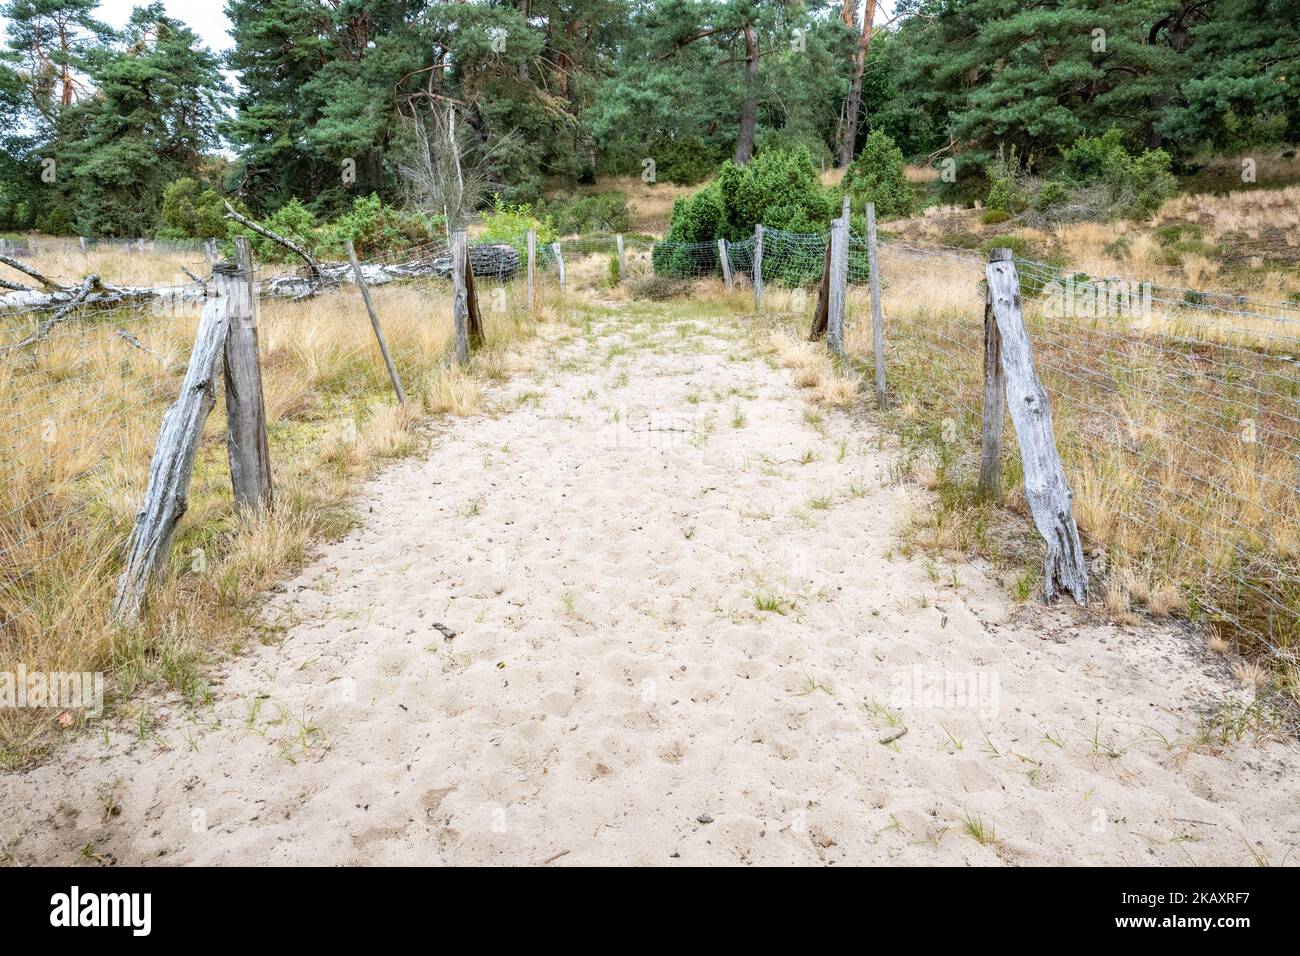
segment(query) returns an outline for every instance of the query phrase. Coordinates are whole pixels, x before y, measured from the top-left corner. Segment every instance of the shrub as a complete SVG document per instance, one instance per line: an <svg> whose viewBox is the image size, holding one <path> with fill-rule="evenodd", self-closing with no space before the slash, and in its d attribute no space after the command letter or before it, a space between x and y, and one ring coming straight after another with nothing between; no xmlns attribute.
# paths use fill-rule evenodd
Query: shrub
<svg viewBox="0 0 1300 956"><path fill-rule="evenodd" d="M985 225L992 225L999 224L1006 221L1011 218L1009 213L1003 209L999 208L991 208L984 211L980 218L980 222Z"/></svg>
<svg viewBox="0 0 1300 956"><path fill-rule="evenodd" d="M527 232L531 229L536 231L536 240L539 245L553 243L558 237L551 217L539 218L530 203L506 205L499 194L494 197L493 208L483 215L484 230L478 241L511 244L519 253L522 261L526 258Z"/></svg>
<svg viewBox="0 0 1300 956"><path fill-rule="evenodd" d="M73 235L76 231L71 216L63 205L56 205L44 211L36 217L35 226L37 231L55 236L62 236Z"/></svg>
<svg viewBox="0 0 1300 956"><path fill-rule="evenodd" d="M1019 167L1014 147L1008 152L999 147L997 159L985 168L985 174L989 184L989 189L985 204L988 210L1005 213L1007 219L1022 212L1028 203L1026 194L1025 175Z"/></svg>
<svg viewBox="0 0 1300 956"><path fill-rule="evenodd" d="M316 225L314 215L295 197L274 212L264 223L266 227L284 237L300 243L310 250L315 246L314 232ZM231 236L243 235L250 239L256 259L267 262L283 262L295 260L294 254L280 244L253 232L245 227L231 222L229 230Z"/></svg>
<svg viewBox="0 0 1300 956"><path fill-rule="evenodd" d="M913 206L913 194L906 178L903 154L888 135L876 129L870 133L861 151L847 169L841 186L853 199L855 208L869 201L875 203L878 218L910 216Z"/></svg>
<svg viewBox="0 0 1300 956"><path fill-rule="evenodd" d="M758 223L773 229L799 233L823 233L831 214L827 195L820 184L816 170L805 148L763 152L743 168L726 161L714 181L691 196L676 199L665 242L656 246L651 257L657 275L687 277L715 273L719 268L714 243L720 238L739 243L751 238ZM792 260L775 255L776 245L770 245L773 254L764 266L764 279L792 283L805 281L810 268L820 269L820 257L814 267L807 264L803 255ZM675 243L705 243L697 248L682 248ZM775 244L783 241L773 233L768 241ZM789 263L789 269L782 272L782 263Z"/></svg>
<svg viewBox="0 0 1300 956"><path fill-rule="evenodd" d="M692 185L705 179L716 166L717 156L698 135L677 138L657 144L650 150L655 159L656 180L679 185Z"/></svg>
<svg viewBox="0 0 1300 956"><path fill-rule="evenodd" d="M161 214L162 224L157 234L158 238L179 240L216 238L225 239L229 232L230 222L224 218L225 210L221 197L213 188L205 188L193 178L183 177L170 183L164 188Z"/></svg>
<svg viewBox="0 0 1300 956"><path fill-rule="evenodd" d="M351 240L359 256L371 255L391 250L401 250L427 241L437 235L442 221L433 224L426 222L423 217L401 211L383 203L376 194L354 199L351 208L323 230L319 244L322 253L341 257L346 255L346 241Z"/></svg>
<svg viewBox="0 0 1300 956"><path fill-rule="evenodd" d="M620 192L605 192L586 195L558 196L546 207L547 215L553 219L556 232L561 235L592 232L604 232L613 233L626 232L631 227L631 216L628 210L626 197Z"/></svg>

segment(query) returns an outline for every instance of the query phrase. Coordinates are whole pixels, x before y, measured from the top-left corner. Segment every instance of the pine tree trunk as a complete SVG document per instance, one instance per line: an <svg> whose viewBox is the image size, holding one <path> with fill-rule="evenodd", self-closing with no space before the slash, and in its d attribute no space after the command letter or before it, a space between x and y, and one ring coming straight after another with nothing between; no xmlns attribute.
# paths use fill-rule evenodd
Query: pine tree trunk
<svg viewBox="0 0 1300 956"><path fill-rule="evenodd" d="M745 165L753 157L757 104L759 56L756 33L750 24L743 29L746 47L746 91L740 119L740 124L734 157L735 165Z"/></svg>
<svg viewBox="0 0 1300 956"><path fill-rule="evenodd" d="M866 0L862 29L854 64L853 78L846 103L839 161L840 167L847 167L853 160L856 147L856 136L861 105L864 71L872 34L876 0Z"/></svg>

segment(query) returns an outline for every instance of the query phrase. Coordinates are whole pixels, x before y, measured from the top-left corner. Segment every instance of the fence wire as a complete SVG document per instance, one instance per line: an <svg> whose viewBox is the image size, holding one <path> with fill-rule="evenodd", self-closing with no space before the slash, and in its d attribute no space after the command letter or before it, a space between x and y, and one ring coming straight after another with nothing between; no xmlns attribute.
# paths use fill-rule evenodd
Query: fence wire
<svg viewBox="0 0 1300 956"><path fill-rule="evenodd" d="M1300 303L1085 275L1037 260L1016 259L1035 363L1049 395L1079 525L1104 580L1126 583L1115 601L1180 608L1232 638L1294 663L1300 618ZM211 280L196 269L197 282L168 287L154 303L109 310L74 308L42 335L50 309L0 313L0 635L5 653L16 653L41 630L67 621L57 598L79 574L103 574L124 542L163 411L176 395L197 322L196 288ZM909 428L926 435L946 466L972 473L977 453L982 403L984 255L971 251L883 239L879 246L889 388ZM264 365L272 424L294 412L283 356L356 355L316 372L309 389L326 397L352 385L384 389L383 366L368 340L333 336L340 316L349 336L369 330L349 263L323 262L331 287L292 287L305 269L291 262L261 266ZM419 394L448 353L428 328L450 326L450 244L441 237L413 247L362 256L361 265L408 393ZM722 254L716 241L685 244L626 237L622 245L622 279L722 277ZM486 324L522 304L527 244L522 237L469 245ZM820 281L829 236L763 229L762 276L767 287L809 291ZM539 286L554 285L562 258L569 278L618 279L618 237L595 236L537 244ZM870 362L870 300L865 236L850 235L846 341L851 357ZM751 235L723 246L735 282L752 283L757 243ZM1014 442L1008 441L1006 472L1013 494L1019 473ZM787 296L802 322L811 317L812 295Z"/></svg>

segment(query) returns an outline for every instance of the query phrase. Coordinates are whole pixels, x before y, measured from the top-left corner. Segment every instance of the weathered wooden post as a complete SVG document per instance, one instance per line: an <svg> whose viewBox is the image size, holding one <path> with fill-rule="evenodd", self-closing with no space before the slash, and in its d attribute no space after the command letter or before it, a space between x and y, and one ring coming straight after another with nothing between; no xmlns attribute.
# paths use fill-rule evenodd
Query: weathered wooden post
<svg viewBox="0 0 1300 956"><path fill-rule="evenodd" d="M733 282L726 240L720 238L717 242L720 261L723 277L725 289L730 292L733 288Z"/></svg>
<svg viewBox="0 0 1300 956"><path fill-rule="evenodd" d="M536 266L536 231L530 228L527 232L526 240L527 258L527 308L530 313L534 310L535 300Z"/></svg>
<svg viewBox="0 0 1300 956"><path fill-rule="evenodd" d="M229 326L224 349L224 375L227 416L227 449L236 506L240 511L254 511L272 505L272 487L265 407L260 366L256 295L254 285L251 249L247 238L237 237L236 244L236 271L222 270L213 272L216 295L227 300Z"/></svg>
<svg viewBox="0 0 1300 956"><path fill-rule="evenodd" d="M830 277L827 302L827 345L834 354L842 357L844 353L843 333L846 305L849 234L849 196L844 197L841 217L832 223L830 239L831 250L830 263Z"/></svg>
<svg viewBox="0 0 1300 956"><path fill-rule="evenodd" d="M561 249L560 244L557 242L552 244L551 248L556 261L559 287L562 291L565 287L565 265Z"/></svg>
<svg viewBox="0 0 1300 956"><path fill-rule="evenodd" d="M187 496L195 459L205 422L215 402L215 377L229 331L229 298L216 295L205 303L185 375L176 401L165 413L153 457L144 501L128 541L125 567L120 578L112 610L113 621L126 627L138 621L149 581L166 556L175 527L187 508ZM232 275L238 267L225 262L217 267Z"/></svg>
<svg viewBox="0 0 1300 956"><path fill-rule="evenodd" d="M762 224L756 224L755 229L755 241L753 259L753 284L756 312L761 312L763 304L763 234L764 230Z"/></svg>
<svg viewBox="0 0 1300 956"><path fill-rule="evenodd" d="M882 409L886 407L886 389L884 347L884 324L881 297L881 287L878 266L876 212L873 201L866 204L867 235L872 314L873 347L875 363L875 389L877 406Z"/></svg>
<svg viewBox="0 0 1300 956"><path fill-rule="evenodd" d="M979 494L995 501L1001 501L1001 464L1005 410L1005 388L1001 360L1000 336L992 308L992 301L985 281L984 338L984 379L981 435L981 458L978 487Z"/></svg>
<svg viewBox="0 0 1300 956"><path fill-rule="evenodd" d="M1087 573L1071 505L1072 493L1065 478L1054 435L1050 403L1034 368L1029 338L1023 317L1019 281L1010 249L994 249L986 269L989 299L1000 337L1001 363L1006 385L1006 393L1021 452L1025 493L1037 528L1046 543L1044 574L1044 596L1049 602L1063 590L1071 594L1079 605L1085 603L1087 594Z"/></svg>
<svg viewBox="0 0 1300 956"><path fill-rule="evenodd" d="M79 239L79 248L80 252L84 257L87 253L87 242L86 237L82 236Z"/></svg>
<svg viewBox="0 0 1300 956"><path fill-rule="evenodd" d="M452 235L453 281L453 314L457 362L463 366L469 363L468 310L468 298L465 277L468 259L467 252L467 233L463 230L459 230ZM532 242L529 246L529 308L532 303ZM530 239L534 234L530 231Z"/></svg>
<svg viewBox="0 0 1300 956"><path fill-rule="evenodd" d="M816 341L826 335L828 320L828 293L830 281L832 243L828 237L824 251L822 272L818 287L818 295L816 300L810 333L808 341Z"/></svg>
<svg viewBox="0 0 1300 956"><path fill-rule="evenodd" d="M362 270L351 239L347 239L346 248L356 283L359 289L381 352L388 373L397 398L400 404L406 404L406 397L393 361ZM239 242L247 242L240 238Z"/></svg>
<svg viewBox="0 0 1300 956"><path fill-rule="evenodd" d="M626 265L624 243L624 239L622 234L616 234L616 246L618 261L618 279L620 283L624 281L626 274Z"/></svg>

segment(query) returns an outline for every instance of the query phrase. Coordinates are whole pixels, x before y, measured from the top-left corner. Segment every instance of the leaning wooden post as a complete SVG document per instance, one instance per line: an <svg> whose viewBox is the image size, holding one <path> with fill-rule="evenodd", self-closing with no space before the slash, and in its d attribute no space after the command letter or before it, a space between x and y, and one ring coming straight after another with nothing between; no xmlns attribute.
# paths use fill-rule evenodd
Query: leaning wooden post
<svg viewBox="0 0 1300 956"><path fill-rule="evenodd" d="M755 228L755 241L753 259L753 284L756 312L761 312L763 304L763 239L764 227L759 223Z"/></svg>
<svg viewBox="0 0 1300 956"><path fill-rule="evenodd" d="M828 314L827 314L832 244L828 238L824 252L822 273L818 286L818 295L816 300L810 333L808 341L816 341L825 336L827 329Z"/></svg>
<svg viewBox="0 0 1300 956"><path fill-rule="evenodd" d="M466 314L468 343L471 349L481 347L484 340L484 332L477 294L472 258L472 253L467 246L465 259L464 278L466 298Z"/></svg>
<svg viewBox="0 0 1300 956"><path fill-rule="evenodd" d="M730 292L733 288L733 282L726 240L720 238L717 242L720 262L722 271L725 289Z"/></svg>
<svg viewBox="0 0 1300 956"><path fill-rule="evenodd" d="M624 244L624 238L622 234L616 234L616 246L618 261L618 279L620 283L624 281L626 274L626 264Z"/></svg>
<svg viewBox="0 0 1300 956"><path fill-rule="evenodd" d="M557 269L558 285L562 291L565 287L565 265L560 245L557 241L551 245L552 252L556 261Z"/></svg>
<svg viewBox="0 0 1300 956"><path fill-rule="evenodd" d="M533 311L535 302L536 255L536 230L529 229L526 235L527 267L527 308L530 313Z"/></svg>
<svg viewBox="0 0 1300 956"><path fill-rule="evenodd" d="M229 327L224 350L224 376L227 417L227 449L236 508L242 511L254 511L272 505L272 486L266 417L260 365L256 300L251 249L247 238L239 237L235 239L237 272L232 273L227 270L213 271L216 295L228 299Z"/></svg>
<svg viewBox="0 0 1300 956"><path fill-rule="evenodd" d="M468 308L468 298L465 280L465 272L468 261L467 250L467 234L463 229L454 233L452 237L453 277L453 314L457 362L463 366L469 363ZM532 285L530 273L529 290L529 305L531 309L531 297Z"/></svg>
<svg viewBox="0 0 1300 956"><path fill-rule="evenodd" d="M875 389L877 406L882 409L886 407L886 390L884 348L884 330L880 280L878 268L876 214L874 203L869 201L866 206L867 235L872 313L873 347L875 362Z"/></svg>
<svg viewBox="0 0 1300 956"><path fill-rule="evenodd" d="M1005 389L1001 355L1000 336L992 308L992 301L985 281L984 338L984 382L981 436L981 460L978 485L979 494L995 501L1001 501L1001 465L1005 411Z"/></svg>
<svg viewBox="0 0 1300 956"><path fill-rule="evenodd" d="M406 404L406 397L394 364L364 277L352 240L347 239L346 248L353 271L356 283L360 291L396 396L400 404Z"/></svg>
<svg viewBox="0 0 1300 956"><path fill-rule="evenodd" d="M203 427L215 401L215 379L229 330L229 298L217 295L205 303L185 375L176 401L165 413L153 457L143 505L127 543L127 555L112 609L113 620L119 625L132 626L138 621L149 581L167 555L174 529L187 508L187 495ZM216 267L233 275L237 266L223 263Z"/></svg>
<svg viewBox="0 0 1300 956"><path fill-rule="evenodd" d="M1044 597L1049 601L1064 589L1081 605L1087 597L1087 574L1076 524L1072 512L1072 493L1065 478L1054 435L1050 403L1034 368L1029 338L1023 317L1019 281L1010 249L994 249L986 269L989 297L1000 337L1001 363L1006 382L1006 393L1021 452L1025 492L1037 529L1046 542L1044 573Z"/></svg>
<svg viewBox="0 0 1300 956"><path fill-rule="evenodd" d="M831 265L827 304L827 343L830 350L839 357L844 355L843 334L846 302L849 236L849 196L844 197L842 216L832 223L830 239L831 247Z"/></svg>

